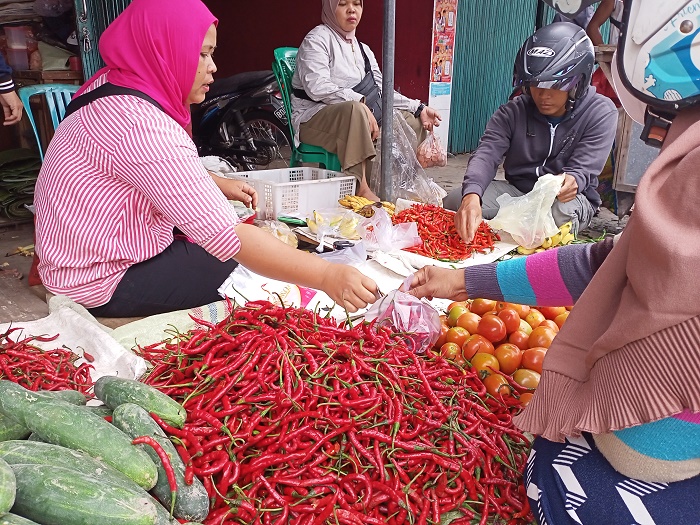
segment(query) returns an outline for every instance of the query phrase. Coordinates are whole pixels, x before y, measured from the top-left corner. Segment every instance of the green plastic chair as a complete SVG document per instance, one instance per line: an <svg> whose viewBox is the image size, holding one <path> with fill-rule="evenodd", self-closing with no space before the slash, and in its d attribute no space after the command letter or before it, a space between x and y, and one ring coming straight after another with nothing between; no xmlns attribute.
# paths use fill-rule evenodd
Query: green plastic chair
<svg viewBox="0 0 700 525"><path fill-rule="evenodd" d="M80 86L69 84L42 84L23 87L18 89L18 95L22 102L34 132L37 142L41 159L43 161L44 155L40 138L37 126L30 104L30 97L44 94L51 118L54 131L63 119L65 115L66 109L71 100L73 95L77 92Z"/></svg>
<svg viewBox="0 0 700 525"><path fill-rule="evenodd" d="M293 138L295 133L293 128L291 116L292 112L291 102L292 78L296 65L296 59L298 48L282 47L274 50L274 58L272 69L279 86L288 119L288 123L291 135ZM339 172L343 169L337 156L321 147L302 143L297 146L292 138L292 151L290 166L295 167L303 163L317 163L326 169Z"/></svg>

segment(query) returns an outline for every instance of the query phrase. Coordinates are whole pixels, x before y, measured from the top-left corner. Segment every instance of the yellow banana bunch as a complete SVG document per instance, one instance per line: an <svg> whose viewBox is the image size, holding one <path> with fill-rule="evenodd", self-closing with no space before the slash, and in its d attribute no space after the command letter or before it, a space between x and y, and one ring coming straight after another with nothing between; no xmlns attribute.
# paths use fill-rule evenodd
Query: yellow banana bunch
<svg viewBox="0 0 700 525"><path fill-rule="evenodd" d="M521 255L528 255L541 252L547 249L570 244L575 238L574 234L571 233L572 223L570 221L559 227L559 231L551 237L546 237L540 247L528 249L523 246L518 246L517 253Z"/></svg>
<svg viewBox="0 0 700 525"><path fill-rule="evenodd" d="M372 217L374 213L374 207L379 207L379 203L370 200L364 197L353 195L349 195L338 200L339 205L352 210L358 213L364 217ZM380 205L391 215L393 215L395 211L395 204L384 201L383 200Z"/></svg>

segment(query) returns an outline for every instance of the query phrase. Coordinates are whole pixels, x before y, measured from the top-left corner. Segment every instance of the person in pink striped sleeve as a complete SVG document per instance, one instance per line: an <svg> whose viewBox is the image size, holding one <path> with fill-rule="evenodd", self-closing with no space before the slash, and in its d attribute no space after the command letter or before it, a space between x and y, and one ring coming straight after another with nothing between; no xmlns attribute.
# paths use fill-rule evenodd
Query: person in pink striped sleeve
<svg viewBox="0 0 700 525"><path fill-rule="evenodd" d="M222 179L216 179L203 168L195 146L186 130L190 120L189 105L203 101L216 71L213 55L216 45L217 20L200 0L172 0L165 5L159 0L134 0L103 33L99 48L106 65L81 87L50 144L36 186L36 250L40 259L38 270L43 284L50 292L67 296L88 308L94 315L108 317L144 316L199 306L221 299L216 290L239 263L262 275L324 291L334 300L352 312L375 301L377 285L352 267L329 263L308 253L291 248L259 228L241 223L226 197L238 198L255 205L255 193L250 187ZM173 235L179 230L187 240Z"/></svg>

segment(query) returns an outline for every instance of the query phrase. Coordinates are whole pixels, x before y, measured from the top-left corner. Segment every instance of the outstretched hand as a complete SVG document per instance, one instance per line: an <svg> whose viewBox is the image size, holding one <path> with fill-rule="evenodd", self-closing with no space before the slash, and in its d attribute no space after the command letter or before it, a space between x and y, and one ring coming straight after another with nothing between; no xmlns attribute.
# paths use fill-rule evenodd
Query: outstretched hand
<svg viewBox="0 0 700 525"><path fill-rule="evenodd" d="M464 278L464 270L460 269L453 270L431 266L425 266L415 274L408 293L419 298L425 297L429 299L438 298L448 299L454 301L463 301L468 299Z"/></svg>
<svg viewBox="0 0 700 525"><path fill-rule="evenodd" d="M330 264L324 272L321 289L333 299L336 303L350 312L354 312L376 301L378 288L375 282L371 278L367 277L355 268L347 265L339 264Z"/></svg>

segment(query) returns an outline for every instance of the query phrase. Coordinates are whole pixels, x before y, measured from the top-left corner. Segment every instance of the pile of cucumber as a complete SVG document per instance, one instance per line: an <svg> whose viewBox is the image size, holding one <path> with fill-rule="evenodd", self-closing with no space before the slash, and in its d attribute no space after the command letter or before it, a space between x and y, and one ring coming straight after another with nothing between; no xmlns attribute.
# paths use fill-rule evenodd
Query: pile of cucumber
<svg viewBox="0 0 700 525"><path fill-rule="evenodd" d="M0 525L179 525L177 519L200 523L209 512L209 499L205 488L197 478L188 486L184 480L185 467L173 445L148 413L153 412L173 426L182 427L187 414L182 406L157 390L137 381L105 376L95 383L95 395L107 406L94 408L85 406L86 398L76 391L32 392L10 381L0 380ZM171 460L177 482L177 492L171 517L172 496L161 460L152 448L132 444L133 438L148 435L159 442ZM110 410L112 422L104 420Z"/></svg>

